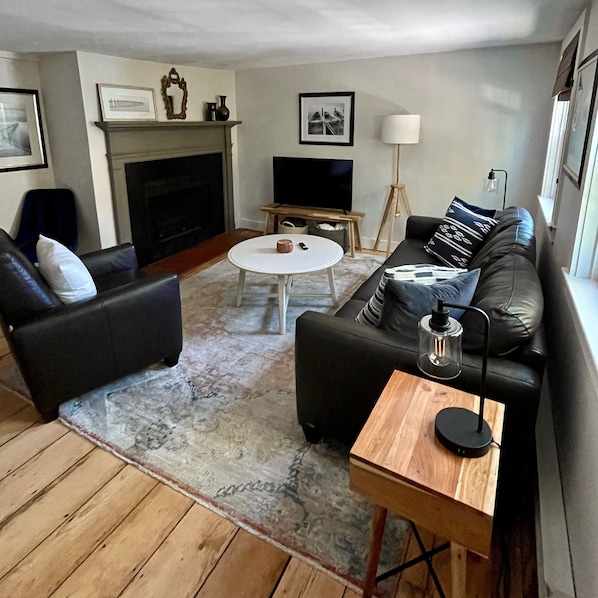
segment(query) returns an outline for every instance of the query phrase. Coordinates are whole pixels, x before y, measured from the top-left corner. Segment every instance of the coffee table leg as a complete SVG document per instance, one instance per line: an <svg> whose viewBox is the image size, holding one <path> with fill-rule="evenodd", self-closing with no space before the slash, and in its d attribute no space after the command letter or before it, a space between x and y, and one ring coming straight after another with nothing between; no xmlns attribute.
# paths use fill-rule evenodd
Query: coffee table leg
<svg viewBox="0 0 598 598"><path fill-rule="evenodd" d="M278 275L278 291L279 313L279 334L286 334L286 314L288 302L288 297L290 280L287 280L287 275Z"/></svg>
<svg viewBox="0 0 598 598"><path fill-rule="evenodd" d="M236 305L238 308L241 304L243 295L245 279L245 270L241 269L240 268L239 273L237 292L236 301Z"/></svg>
<svg viewBox="0 0 598 598"><path fill-rule="evenodd" d="M376 576L381 548L385 525L387 514L387 509L375 504L374 509L371 532L370 550L368 559L366 575L363 594L363 598L371 598L376 582Z"/></svg>
<svg viewBox="0 0 598 598"><path fill-rule="evenodd" d="M335 284L334 272L332 267L331 267L327 269L332 299L333 299L334 305L337 305L338 302L337 299Z"/></svg>
<svg viewBox="0 0 598 598"><path fill-rule="evenodd" d="M465 598L466 594L466 577L467 555L467 548L452 541L450 546L451 554L452 593L452 598Z"/></svg>

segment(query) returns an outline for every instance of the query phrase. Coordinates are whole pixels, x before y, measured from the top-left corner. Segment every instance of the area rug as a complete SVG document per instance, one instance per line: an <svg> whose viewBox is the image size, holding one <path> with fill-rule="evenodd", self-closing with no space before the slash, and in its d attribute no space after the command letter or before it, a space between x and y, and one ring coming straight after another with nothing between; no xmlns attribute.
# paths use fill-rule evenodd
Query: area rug
<svg viewBox="0 0 598 598"><path fill-rule="evenodd" d="M181 282L184 330L184 348L178 365L171 369L158 365L60 406L60 417L66 425L252 532L356 588L362 584L367 558L373 505L349 489L348 460L349 447L326 440L316 445L307 443L296 418L294 364L294 331L296 318L307 309L334 313L330 298L290 298L288 310L288 333L279 335L277 300L253 295L244 299L240 308L235 306L238 271L225 260ZM381 262L381 258L361 254L354 258L345 257L335 268L338 296L346 300ZM389 517L381 561L381 571L398 564L407 535L407 526L402 519ZM326 292L329 284L325 271L296 277L294 284L297 292ZM249 291L276 291L275 279L248 273L246 283ZM396 583L390 578L380 589L382 595L393 595ZM13 386L17 375L13 372L4 377L4 383Z"/></svg>

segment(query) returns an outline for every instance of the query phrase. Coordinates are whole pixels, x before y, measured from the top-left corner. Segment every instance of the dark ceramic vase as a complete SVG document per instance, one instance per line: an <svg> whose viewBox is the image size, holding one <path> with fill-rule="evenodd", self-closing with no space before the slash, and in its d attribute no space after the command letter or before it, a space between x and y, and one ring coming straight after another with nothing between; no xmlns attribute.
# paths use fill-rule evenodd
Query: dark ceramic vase
<svg viewBox="0 0 598 598"><path fill-rule="evenodd" d="M225 104L226 100L226 96L220 96L220 106L218 107L216 112L218 120L223 121L227 121L230 115L230 112L228 108Z"/></svg>

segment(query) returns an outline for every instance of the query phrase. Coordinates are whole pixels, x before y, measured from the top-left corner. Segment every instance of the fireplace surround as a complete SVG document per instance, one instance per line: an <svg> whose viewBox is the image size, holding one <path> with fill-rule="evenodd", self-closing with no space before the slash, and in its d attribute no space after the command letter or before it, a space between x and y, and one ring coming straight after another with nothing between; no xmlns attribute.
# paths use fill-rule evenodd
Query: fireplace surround
<svg viewBox="0 0 598 598"><path fill-rule="evenodd" d="M231 129L241 121L213 122L118 122L96 122L105 133L108 161L118 243L132 242L136 248L140 265L145 265L223 232L234 230L234 206L232 176L232 152Z"/></svg>

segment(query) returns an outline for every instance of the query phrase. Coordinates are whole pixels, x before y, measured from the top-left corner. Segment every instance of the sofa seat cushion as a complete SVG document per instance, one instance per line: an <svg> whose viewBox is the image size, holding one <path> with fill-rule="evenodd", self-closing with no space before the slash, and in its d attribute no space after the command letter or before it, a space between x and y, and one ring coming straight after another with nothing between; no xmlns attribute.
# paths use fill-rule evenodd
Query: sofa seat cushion
<svg viewBox="0 0 598 598"><path fill-rule="evenodd" d="M543 313L543 294L541 284L534 265L525 256L515 253L511 253L499 259L482 270L479 282L471 304L485 311L490 319L490 355L503 355L515 349L533 335L541 324ZM479 353L483 350L484 324L481 318L474 313L466 312L460 320L464 328L463 337L463 349Z"/></svg>
<svg viewBox="0 0 598 598"><path fill-rule="evenodd" d="M36 247L37 255L39 262L39 270L58 298L65 304L71 303L95 296L97 292L92 276L83 263L75 254L60 243L52 239L40 235Z"/></svg>
<svg viewBox="0 0 598 598"><path fill-rule="evenodd" d="M335 317L337 317L354 321L358 313L364 308L365 302L361 300L352 298L347 301L335 314Z"/></svg>
<svg viewBox="0 0 598 598"><path fill-rule="evenodd" d="M384 294L384 300L379 327L384 330L391 330L410 338L418 338L418 324L422 317L431 313L433 308L437 306L439 300L461 305L469 306L472 300L480 274L480 269L475 269L438 282L430 285L391 279L387 281ZM458 319L463 315L463 311L453 308L449 310L451 317Z"/></svg>
<svg viewBox="0 0 598 598"><path fill-rule="evenodd" d="M455 267L467 268L493 227L497 224L497 220L470 210L456 197L450 204L445 216L435 233L425 246L425 250L439 259L445 265Z"/></svg>

